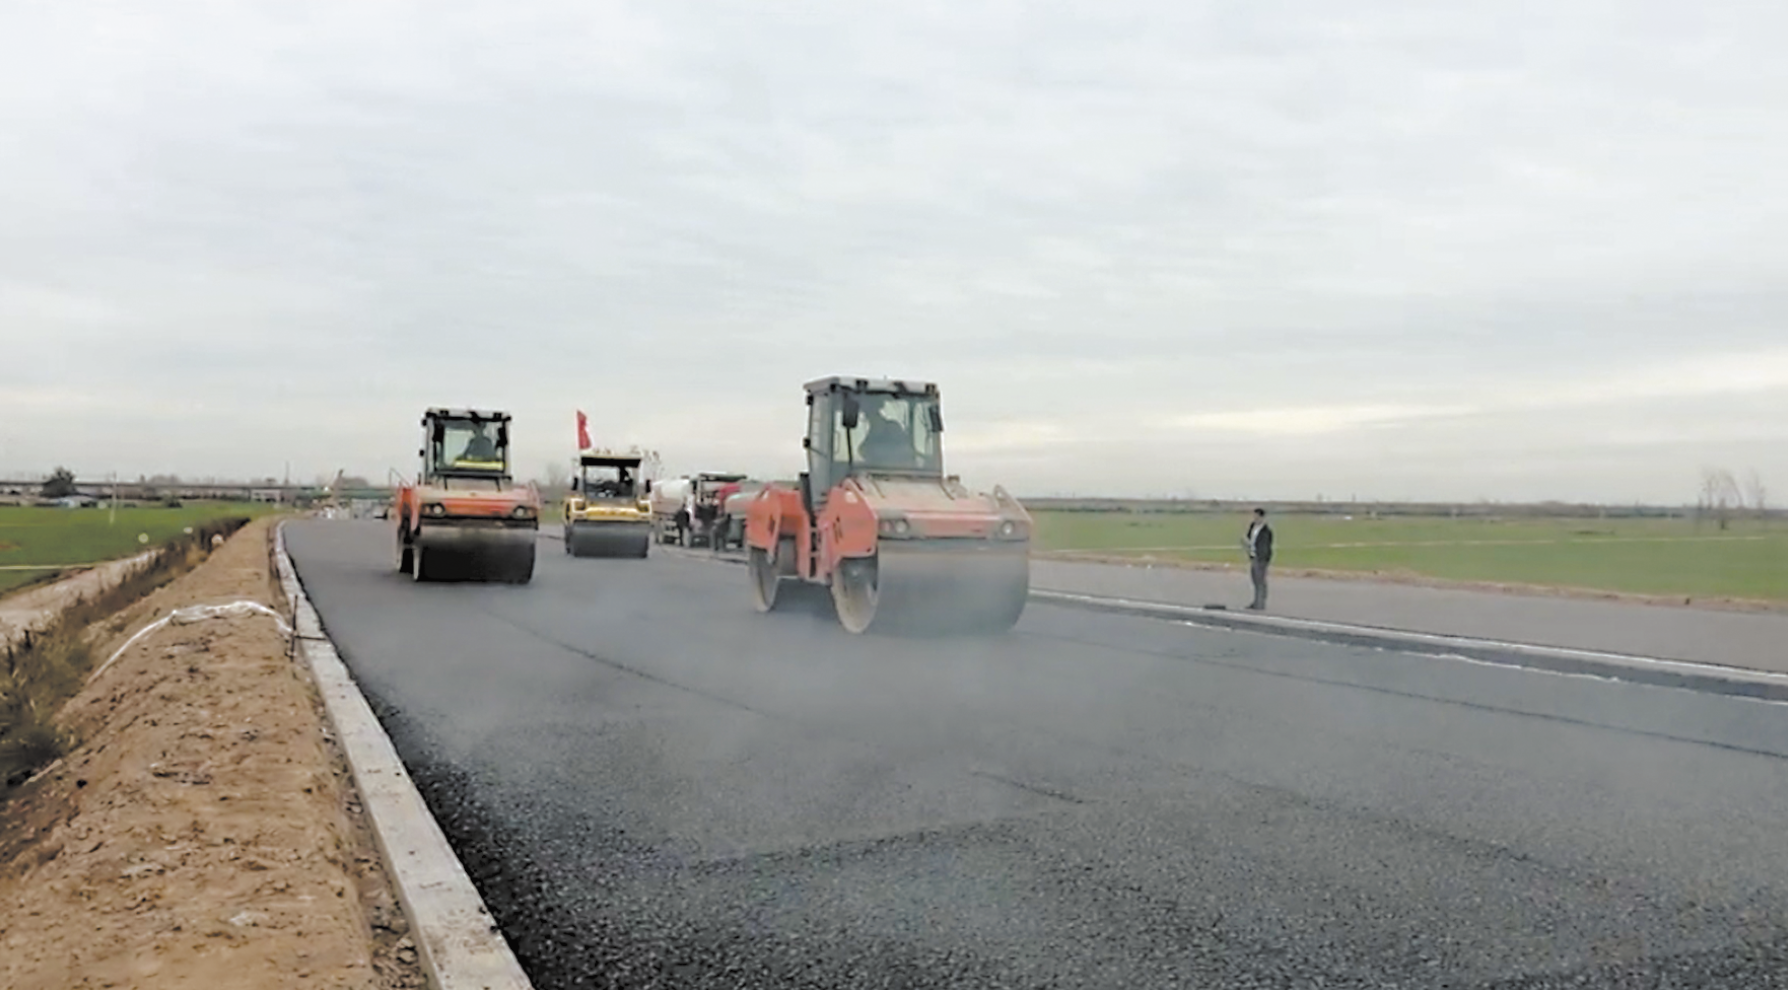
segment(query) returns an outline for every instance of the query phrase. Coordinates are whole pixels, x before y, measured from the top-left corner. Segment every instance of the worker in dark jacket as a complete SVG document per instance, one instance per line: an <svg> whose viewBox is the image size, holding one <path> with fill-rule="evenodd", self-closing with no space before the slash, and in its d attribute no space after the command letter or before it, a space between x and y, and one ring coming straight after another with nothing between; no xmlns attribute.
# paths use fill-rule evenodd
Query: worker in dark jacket
<svg viewBox="0 0 1788 990"><path fill-rule="evenodd" d="M1253 589L1253 600L1247 609L1254 610L1264 610L1267 596L1267 572L1273 555L1273 532L1266 520L1266 511L1262 508L1256 508L1243 540L1250 562L1250 572Z"/></svg>

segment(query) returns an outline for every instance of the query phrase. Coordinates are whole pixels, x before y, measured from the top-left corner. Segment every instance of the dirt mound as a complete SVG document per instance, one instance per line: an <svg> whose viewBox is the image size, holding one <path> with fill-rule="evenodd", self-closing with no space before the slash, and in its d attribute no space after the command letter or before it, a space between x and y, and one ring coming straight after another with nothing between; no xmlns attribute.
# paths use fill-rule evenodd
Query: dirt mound
<svg viewBox="0 0 1788 990"><path fill-rule="evenodd" d="M344 763L326 733L324 716L303 668L287 658L285 638L271 617L252 615L165 626L130 647L64 709L61 722L82 741L59 766L0 800L0 985L19 990L84 987L419 987L425 984ZM108 656L133 633L176 608L251 599L284 610L270 575L268 520L239 531L200 567L132 607L108 626L98 655Z"/></svg>

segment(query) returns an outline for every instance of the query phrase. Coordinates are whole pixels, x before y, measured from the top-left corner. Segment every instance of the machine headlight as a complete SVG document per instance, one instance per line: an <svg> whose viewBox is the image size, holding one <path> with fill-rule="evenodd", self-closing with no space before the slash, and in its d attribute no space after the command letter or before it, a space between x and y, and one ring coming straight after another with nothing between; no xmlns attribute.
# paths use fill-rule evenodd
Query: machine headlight
<svg viewBox="0 0 1788 990"><path fill-rule="evenodd" d="M526 505L517 505L512 512L512 516L517 519L525 519L532 518L535 514L533 507Z"/></svg>
<svg viewBox="0 0 1788 990"><path fill-rule="evenodd" d="M423 506L423 511L425 515L439 517L446 515L446 510L444 505L440 503L429 503Z"/></svg>
<svg viewBox="0 0 1788 990"><path fill-rule="evenodd" d="M878 530L884 535L898 537L904 537L911 534L911 524L905 518L883 518L878 521Z"/></svg>
<svg viewBox="0 0 1788 990"><path fill-rule="evenodd" d="M1021 521L1008 519L1000 522L996 529L997 537L1003 539L1018 539L1023 538L1027 535L1026 528Z"/></svg>

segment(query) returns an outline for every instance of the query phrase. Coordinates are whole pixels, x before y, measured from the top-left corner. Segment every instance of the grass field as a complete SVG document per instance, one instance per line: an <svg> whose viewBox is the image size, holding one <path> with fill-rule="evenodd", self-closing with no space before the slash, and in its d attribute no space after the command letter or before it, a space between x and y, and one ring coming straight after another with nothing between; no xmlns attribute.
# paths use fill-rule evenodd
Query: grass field
<svg viewBox="0 0 1788 990"><path fill-rule="evenodd" d="M55 571L43 565L68 565L92 563L127 556L180 535L186 528L218 517L263 515L277 507L261 503L193 502L179 508L150 507L117 509L115 523L105 507L76 509L0 506L0 593L37 580Z"/></svg>
<svg viewBox="0 0 1788 990"><path fill-rule="evenodd" d="M1272 518L1276 540L1274 568L1393 572L1451 580L1523 583L1632 593L1788 601L1788 527L1778 522L1734 521L1724 533L1711 523L1662 519L1523 519L1507 521L1429 517L1375 519L1286 515ZM1035 513L1038 549L1239 564L1246 563L1239 543L1248 519L1241 515L1044 512Z"/></svg>

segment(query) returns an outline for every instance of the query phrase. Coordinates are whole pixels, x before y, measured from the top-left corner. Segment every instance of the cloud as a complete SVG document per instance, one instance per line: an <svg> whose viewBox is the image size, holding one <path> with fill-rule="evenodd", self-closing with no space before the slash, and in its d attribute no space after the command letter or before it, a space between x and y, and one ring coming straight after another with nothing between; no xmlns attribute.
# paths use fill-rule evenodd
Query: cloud
<svg viewBox="0 0 1788 990"><path fill-rule="evenodd" d="M1330 434L1421 419L1430 416L1458 415L1472 411L1469 407L1432 407L1397 405L1340 405L1258 409L1190 414L1172 419L1172 425L1190 431L1236 432L1266 436L1285 435L1305 436Z"/></svg>
<svg viewBox="0 0 1788 990"><path fill-rule="evenodd" d="M513 409L523 464L569 459L573 408L590 410L600 432L660 448L678 469L718 462L782 474L799 465L800 382L835 372L928 377L944 385L956 467L1018 490L1223 488L1264 496L1346 485L1372 494L1684 498L1706 456L1788 478L1782 368L1788 253L1788 72L1770 46L1788 15L1768 6L1572 5L1509 0L1473 7L1279 0L1240 6L979 0L769 8L736 1L223 4L14 5L0 19L0 333L0 474L70 461L96 470L266 473L268 463L378 475L413 455L412 423L423 405L469 403Z"/></svg>
<svg viewBox="0 0 1788 990"><path fill-rule="evenodd" d="M1486 418L1530 412L1566 412L1598 407L1627 407L1680 399L1741 397L1752 393L1788 394L1788 348L1773 348L1760 351L1690 356L1669 363L1606 369L1587 379L1542 369L1531 380L1503 379L1477 395L1455 393L1459 401L1440 405L1398 404L1352 404L1256 408L1192 413L1169 418L1171 426L1188 431L1232 432L1266 436L1303 436L1328 435L1363 429L1465 417Z"/></svg>

